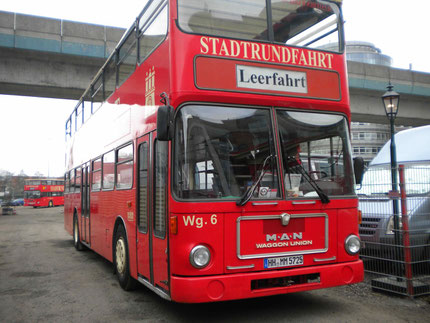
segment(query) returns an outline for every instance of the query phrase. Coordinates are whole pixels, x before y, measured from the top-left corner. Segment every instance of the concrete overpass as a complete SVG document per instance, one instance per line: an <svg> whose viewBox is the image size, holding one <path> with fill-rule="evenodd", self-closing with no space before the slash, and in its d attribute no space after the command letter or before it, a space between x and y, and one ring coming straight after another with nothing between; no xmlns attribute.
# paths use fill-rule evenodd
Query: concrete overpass
<svg viewBox="0 0 430 323"><path fill-rule="evenodd" d="M85 89L112 51L124 33L125 29L76 22L0 11L0 94L7 94L56 98L79 99Z"/></svg>
<svg viewBox="0 0 430 323"><path fill-rule="evenodd" d="M115 47L125 29L40 17L0 11L0 94L6 94L75 99L79 98L99 68ZM381 96L385 91L389 79L394 86L394 90L401 94L400 109L396 124L416 126L430 124L430 74L375 65L352 62L348 62L349 81L353 121L380 123L387 123L387 119L383 111Z"/></svg>
<svg viewBox="0 0 430 323"><path fill-rule="evenodd" d="M417 126L430 124L430 73L425 73L408 70L398 69L385 66L366 64L350 61L348 61L348 75L351 105L352 117L352 121L377 123L381 124L388 123L382 104L381 96L387 89L387 84L390 79L394 90L401 95L400 99L399 112L396 120L396 124L408 126Z"/></svg>

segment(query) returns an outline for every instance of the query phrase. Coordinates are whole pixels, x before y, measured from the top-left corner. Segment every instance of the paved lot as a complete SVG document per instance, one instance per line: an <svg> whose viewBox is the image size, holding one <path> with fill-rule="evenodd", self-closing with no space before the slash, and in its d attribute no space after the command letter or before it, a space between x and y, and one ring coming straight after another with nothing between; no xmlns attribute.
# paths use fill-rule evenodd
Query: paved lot
<svg viewBox="0 0 430 323"><path fill-rule="evenodd" d="M302 322L424 322L429 320L430 312L429 298L422 298L414 300L374 293L364 284L267 298L218 303L190 305L178 304L165 301L143 287L133 292L122 292L112 271L112 265L101 257L91 251L78 252L74 250L72 239L63 229L63 208L37 209L20 207L14 216L0 216L0 322L130 322L137 321L188 322L234 322L285 322L289 321Z"/></svg>

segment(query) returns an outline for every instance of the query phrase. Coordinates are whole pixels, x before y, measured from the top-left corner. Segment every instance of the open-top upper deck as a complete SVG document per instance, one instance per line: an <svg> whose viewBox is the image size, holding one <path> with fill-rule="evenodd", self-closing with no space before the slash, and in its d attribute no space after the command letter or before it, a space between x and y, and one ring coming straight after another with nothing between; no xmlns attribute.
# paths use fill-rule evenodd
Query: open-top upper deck
<svg viewBox="0 0 430 323"><path fill-rule="evenodd" d="M166 92L172 107L177 107L183 103L191 101L302 108L341 112L349 117L349 103L345 61L343 53L343 24L339 1L307 0L269 0L236 1L214 0L210 1L154 0L148 3L95 77L66 122L66 139L79 129L103 103L148 106L159 105L160 95ZM338 47L327 52L323 46L331 42L337 43Z"/></svg>

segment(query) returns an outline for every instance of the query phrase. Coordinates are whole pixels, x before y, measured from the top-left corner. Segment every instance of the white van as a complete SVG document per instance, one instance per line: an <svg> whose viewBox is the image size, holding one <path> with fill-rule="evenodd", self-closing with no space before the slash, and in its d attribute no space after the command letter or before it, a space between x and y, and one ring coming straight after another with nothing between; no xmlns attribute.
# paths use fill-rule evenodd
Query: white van
<svg viewBox="0 0 430 323"><path fill-rule="evenodd" d="M397 153L397 165L404 165L405 174L406 204L407 216L409 227L409 236L413 260L422 259L429 253L430 219L430 126L424 126L399 132L395 136L395 141ZM371 251L375 253L392 250L394 243L393 201L387 193L392 190L391 179L390 141L388 141L377 155L371 162L364 175L361 187L356 188L359 196L359 208L362 212L362 222L359 229L361 239L365 244L364 253L368 255ZM402 215L402 205L399 200L400 242L403 246ZM397 180L400 184L400 176Z"/></svg>

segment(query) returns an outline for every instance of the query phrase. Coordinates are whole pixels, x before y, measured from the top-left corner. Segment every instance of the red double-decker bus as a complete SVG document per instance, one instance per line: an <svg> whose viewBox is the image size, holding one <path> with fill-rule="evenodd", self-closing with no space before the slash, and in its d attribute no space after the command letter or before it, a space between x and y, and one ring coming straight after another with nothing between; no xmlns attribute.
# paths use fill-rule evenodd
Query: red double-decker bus
<svg viewBox="0 0 430 323"><path fill-rule="evenodd" d="M349 134L350 112L344 49L343 24L340 1L306 0L194 0L150 0L86 90L66 123L65 228L73 236L76 249L90 248L113 263L120 284L126 291L140 282L164 298L179 302L207 302L266 296L357 283L363 279L363 266L358 257L359 250L357 197L355 192L354 167L360 173L360 163L352 161Z"/></svg>
<svg viewBox="0 0 430 323"><path fill-rule="evenodd" d="M59 206L64 205L64 180L60 178L45 178L41 179L26 179L24 185L24 206L43 207L48 207Z"/></svg>

